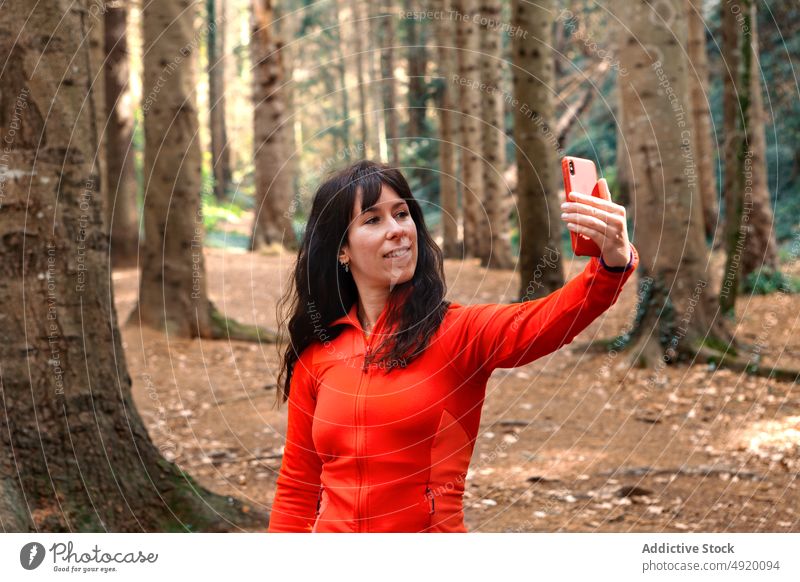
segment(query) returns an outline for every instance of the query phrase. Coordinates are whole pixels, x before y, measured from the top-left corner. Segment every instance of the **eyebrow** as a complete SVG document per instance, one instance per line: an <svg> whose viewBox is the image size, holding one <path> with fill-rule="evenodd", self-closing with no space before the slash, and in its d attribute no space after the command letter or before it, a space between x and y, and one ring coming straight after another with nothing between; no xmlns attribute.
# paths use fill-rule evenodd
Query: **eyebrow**
<svg viewBox="0 0 800 582"><path fill-rule="evenodd" d="M405 200L401 200L396 203L392 206L392 210L400 206L404 205L408 206ZM362 210L360 214L363 215L369 212L376 211L375 205L372 206L366 209Z"/></svg>

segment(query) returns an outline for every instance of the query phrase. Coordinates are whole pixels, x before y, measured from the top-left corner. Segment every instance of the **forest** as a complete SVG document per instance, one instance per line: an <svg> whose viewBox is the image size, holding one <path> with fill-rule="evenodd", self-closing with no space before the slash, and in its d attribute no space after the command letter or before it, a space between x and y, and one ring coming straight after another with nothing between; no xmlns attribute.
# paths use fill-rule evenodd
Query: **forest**
<svg viewBox="0 0 800 582"><path fill-rule="evenodd" d="M642 261L618 303L564 348L527 366L493 372L464 492L464 521L477 532L798 532L800 448L800 335L795 333L800 311L800 90L800 4L783 0L427 0L415 2L345 0L7 1L0 4L0 524L3 532L265 532L285 443L287 412L279 403L278 372L286 340L281 306L317 188L327 175L359 159L375 160L402 169L444 256L448 300L466 304L537 301L582 272L589 258L575 254L558 214L565 195L560 163L564 155L590 159L627 215L629 233Z"/></svg>

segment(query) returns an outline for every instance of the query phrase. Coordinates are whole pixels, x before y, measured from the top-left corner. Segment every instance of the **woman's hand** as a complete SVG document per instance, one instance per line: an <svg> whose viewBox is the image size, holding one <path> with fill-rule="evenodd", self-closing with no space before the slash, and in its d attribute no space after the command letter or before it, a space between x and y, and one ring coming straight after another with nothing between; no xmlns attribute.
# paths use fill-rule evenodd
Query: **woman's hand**
<svg viewBox="0 0 800 582"><path fill-rule="evenodd" d="M602 257L605 264L610 267L625 267L630 261L630 252L626 218L626 212L624 207L611 201L610 193L606 180L601 178L598 183L601 194L605 199L581 193L571 192L568 197L575 202L566 202L561 205L562 213L561 217L567 224L567 228L576 233L585 235L595 242L601 250Z"/></svg>

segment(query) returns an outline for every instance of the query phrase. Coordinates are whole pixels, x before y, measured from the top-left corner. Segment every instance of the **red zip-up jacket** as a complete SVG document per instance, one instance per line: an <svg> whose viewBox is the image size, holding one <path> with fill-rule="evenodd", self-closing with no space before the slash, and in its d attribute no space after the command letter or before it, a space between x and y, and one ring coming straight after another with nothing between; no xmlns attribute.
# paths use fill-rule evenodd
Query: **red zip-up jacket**
<svg viewBox="0 0 800 582"><path fill-rule="evenodd" d="M357 305L331 325L345 324L344 331L327 345L318 342L303 350L295 367L290 385L286 442L269 524L269 532L465 532L462 503L465 479L478 431L487 381L494 369L522 366L567 344L618 299L621 288L639 264L638 252L631 244L631 261L625 271L614 271L602 265L598 258L591 258L582 273L545 298L516 304L487 304L464 306L452 303L427 349L407 366L387 373L376 364L364 370L365 354L379 343L389 305L381 314L370 337L366 337L356 315Z"/></svg>

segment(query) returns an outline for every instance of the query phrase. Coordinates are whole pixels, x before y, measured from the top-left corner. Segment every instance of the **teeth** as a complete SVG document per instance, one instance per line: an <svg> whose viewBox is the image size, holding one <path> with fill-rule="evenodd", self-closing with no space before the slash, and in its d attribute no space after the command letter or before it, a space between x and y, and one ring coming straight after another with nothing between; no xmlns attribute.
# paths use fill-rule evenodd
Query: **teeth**
<svg viewBox="0 0 800 582"><path fill-rule="evenodd" d="M401 249L396 251L394 251L386 255L384 255L388 258L393 258L401 255L406 253L408 250L406 247L405 249Z"/></svg>

